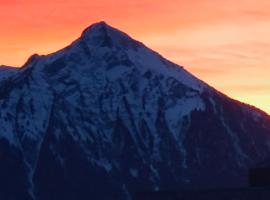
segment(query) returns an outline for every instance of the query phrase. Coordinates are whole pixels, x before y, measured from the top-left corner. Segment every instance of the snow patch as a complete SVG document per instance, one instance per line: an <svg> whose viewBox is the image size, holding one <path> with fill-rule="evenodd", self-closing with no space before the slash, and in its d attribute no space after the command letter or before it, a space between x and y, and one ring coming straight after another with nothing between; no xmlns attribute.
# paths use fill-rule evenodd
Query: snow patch
<svg viewBox="0 0 270 200"><path fill-rule="evenodd" d="M138 177L138 170L136 169L131 168L129 171L132 176L134 177Z"/></svg>

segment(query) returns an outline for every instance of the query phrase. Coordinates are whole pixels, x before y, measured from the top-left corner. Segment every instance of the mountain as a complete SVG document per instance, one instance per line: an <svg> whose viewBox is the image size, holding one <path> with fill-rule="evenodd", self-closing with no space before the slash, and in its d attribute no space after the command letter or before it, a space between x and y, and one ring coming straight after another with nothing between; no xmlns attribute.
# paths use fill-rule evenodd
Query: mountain
<svg viewBox="0 0 270 200"><path fill-rule="evenodd" d="M14 74L18 71L16 68L8 66L1 65L0 68L0 81L4 79L6 79Z"/></svg>
<svg viewBox="0 0 270 200"><path fill-rule="evenodd" d="M136 192L186 188L241 187L247 184L247 168L270 158L270 117L265 113L255 108L229 98L187 72L184 68L173 63L122 32L108 25L104 21L89 26L77 40L64 49L45 56L33 55L22 68L0 67L0 199L40 200L111 199L131 199Z"/></svg>

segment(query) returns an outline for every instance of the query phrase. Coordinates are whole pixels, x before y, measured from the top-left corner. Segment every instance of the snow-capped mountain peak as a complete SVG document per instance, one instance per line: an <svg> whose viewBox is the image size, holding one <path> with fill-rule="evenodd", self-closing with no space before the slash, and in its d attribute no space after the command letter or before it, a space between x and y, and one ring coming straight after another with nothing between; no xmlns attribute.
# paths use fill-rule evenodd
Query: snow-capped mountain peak
<svg viewBox="0 0 270 200"><path fill-rule="evenodd" d="M187 86L201 92L206 85L181 67L169 61L140 42L135 40L119 30L108 25L104 22L99 22L90 26L84 30L79 38L63 49L51 54L43 56L40 56L36 54L30 57L24 66L27 68L34 65L34 71L42 71L47 70L51 76L58 76L56 72L60 72L59 76L64 76L63 75L63 71L69 72L71 76L80 76L94 73L94 71L99 71L99 75L104 76L110 71L110 73L119 74L116 76L124 76L133 70L137 71L138 74L142 75L149 72L161 76L169 76L174 78L178 81ZM50 73L51 70L55 73Z"/></svg>
<svg viewBox="0 0 270 200"><path fill-rule="evenodd" d="M92 25L84 30L81 36L81 40L88 41L91 45L96 46L112 48L113 47L117 48L136 49L137 46L138 48L139 43L140 42L136 41L130 37L126 34L110 26L103 21L102 21Z"/></svg>
<svg viewBox="0 0 270 200"><path fill-rule="evenodd" d="M130 199L137 190L162 190L186 187L241 186L245 184L245 170L254 163L268 158L270 153L270 120L268 115L256 109L231 99L205 84L181 67L167 60L149 48L120 31L101 21L87 28L78 39L63 49L51 54L42 56L33 55L24 66L13 74L8 69L8 79L0 79L0 196L4 199L29 199L33 200L56 199L113 199Z"/></svg>

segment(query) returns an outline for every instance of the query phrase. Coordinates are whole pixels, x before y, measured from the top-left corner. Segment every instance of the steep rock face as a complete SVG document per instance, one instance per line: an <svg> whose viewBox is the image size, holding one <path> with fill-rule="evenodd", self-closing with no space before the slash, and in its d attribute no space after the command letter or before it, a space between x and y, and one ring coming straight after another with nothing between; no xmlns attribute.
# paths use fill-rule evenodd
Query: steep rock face
<svg viewBox="0 0 270 200"><path fill-rule="evenodd" d="M0 195L8 199L90 199L129 199L136 191L173 189L191 187L242 186L246 184L246 171L248 167L268 158L270 151L270 117L257 109L228 98L190 74L181 67L170 62L125 34L101 22L91 26L84 31L80 38L67 47L55 53L45 56L33 55L25 65L0 83L0 161L0 172L4 178L0 178Z"/></svg>

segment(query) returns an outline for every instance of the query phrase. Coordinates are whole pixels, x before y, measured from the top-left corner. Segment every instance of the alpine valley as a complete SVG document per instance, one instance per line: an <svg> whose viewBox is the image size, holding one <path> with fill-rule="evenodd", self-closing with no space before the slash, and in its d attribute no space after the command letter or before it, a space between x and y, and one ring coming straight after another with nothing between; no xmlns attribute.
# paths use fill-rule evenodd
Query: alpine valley
<svg viewBox="0 0 270 200"><path fill-rule="evenodd" d="M131 199L136 192L144 191L175 190L183 188L242 187L247 185L247 169L266 160L270 160L270 117L263 111L229 98L195 77L183 68L167 60L141 43L101 21L88 27L76 41L59 51L45 56L32 55L23 67L17 68L0 66L0 199L11 200L70 200Z"/></svg>

